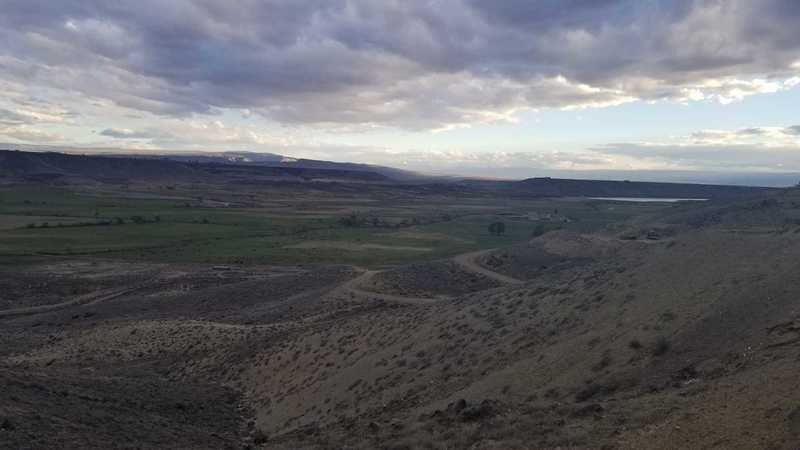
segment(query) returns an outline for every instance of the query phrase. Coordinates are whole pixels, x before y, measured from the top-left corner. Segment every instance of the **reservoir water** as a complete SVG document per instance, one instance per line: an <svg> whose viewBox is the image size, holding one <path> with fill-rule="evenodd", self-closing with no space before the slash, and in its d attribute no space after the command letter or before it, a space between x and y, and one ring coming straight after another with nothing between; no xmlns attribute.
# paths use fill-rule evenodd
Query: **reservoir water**
<svg viewBox="0 0 800 450"><path fill-rule="evenodd" d="M641 197L588 197L589 199L594 200L616 201L633 202L669 202L669 203L685 201L707 201L707 199L697 198L663 198Z"/></svg>

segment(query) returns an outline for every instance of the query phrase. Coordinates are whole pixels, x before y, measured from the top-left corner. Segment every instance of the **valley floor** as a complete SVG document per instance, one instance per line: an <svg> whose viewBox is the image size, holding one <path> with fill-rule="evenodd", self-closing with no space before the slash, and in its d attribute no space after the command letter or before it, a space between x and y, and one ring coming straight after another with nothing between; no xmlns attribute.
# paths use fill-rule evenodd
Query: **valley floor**
<svg viewBox="0 0 800 450"><path fill-rule="evenodd" d="M774 214L787 212L793 201L786 200L759 223L751 208L674 210L676 215L630 222L628 230L556 230L498 249L471 250L449 257L369 268L351 264L211 264L69 256L4 263L0 272L0 448L31 449L97 448L442 449L676 449L796 449L800 443L800 258L800 230L794 225L773 226Z"/></svg>

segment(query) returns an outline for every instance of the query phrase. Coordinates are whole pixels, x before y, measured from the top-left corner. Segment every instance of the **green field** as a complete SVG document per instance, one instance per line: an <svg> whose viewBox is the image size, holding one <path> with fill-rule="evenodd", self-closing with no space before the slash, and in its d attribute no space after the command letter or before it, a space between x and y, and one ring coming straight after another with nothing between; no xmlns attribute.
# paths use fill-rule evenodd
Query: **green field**
<svg viewBox="0 0 800 450"><path fill-rule="evenodd" d="M341 194L319 191L295 191L277 188L226 188L193 185L176 187L140 186L133 188L73 189L46 187L0 187L0 255L3 259L83 255L152 261L254 264L291 264L334 263L353 264L371 267L415 261L437 259L477 249L501 247L529 239L534 232L559 228L589 231L665 207L659 204L618 203L568 199L515 199L430 196L416 197L385 190ZM506 231L501 236L489 233L489 223L503 221Z"/></svg>

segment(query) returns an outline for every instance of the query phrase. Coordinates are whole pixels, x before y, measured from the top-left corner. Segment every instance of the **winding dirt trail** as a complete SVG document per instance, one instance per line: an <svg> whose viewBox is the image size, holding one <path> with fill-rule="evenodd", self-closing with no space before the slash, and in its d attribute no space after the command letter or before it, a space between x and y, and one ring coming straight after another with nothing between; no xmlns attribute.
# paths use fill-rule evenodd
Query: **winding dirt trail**
<svg viewBox="0 0 800 450"><path fill-rule="evenodd" d="M467 271L479 274L504 284L522 284L524 281L502 274L495 272L480 265L476 260L480 257L497 249L488 249L459 255L458 255L453 258L454 262Z"/></svg>
<svg viewBox="0 0 800 450"><path fill-rule="evenodd" d="M447 300L454 297L447 295L432 297L419 297L405 296L375 292L361 288L370 282L374 276L382 271L372 270L356 267L362 273L354 278L343 283L328 293L334 295L350 294L363 299L375 299L402 304L425 305ZM75 299L55 304L43 305L4 310L0 310L0 319L4 318L36 314L60 310L75 306L100 303L128 295L148 286L148 284L143 284L121 289L110 289L85 295ZM479 257L497 249L487 249L458 255L451 259L464 270L484 276L504 284L521 285L524 281L495 272L480 265L477 261ZM308 292L301 292L292 297L298 298L319 293L325 289Z"/></svg>
<svg viewBox="0 0 800 450"><path fill-rule="evenodd" d="M381 272L374 270L364 270L362 274L340 285L334 292L339 293L350 293L362 298L378 299L390 302L405 304L429 304L450 298L444 296L436 298L412 297L403 296L374 292L361 289L361 285L371 280L373 276Z"/></svg>
<svg viewBox="0 0 800 450"><path fill-rule="evenodd" d="M333 294L351 294L360 298L378 299L390 302L405 304L430 304L453 298L453 296L445 295L434 297L413 297L382 293L365 290L361 287L369 282L374 276L382 271L355 267L363 272L360 275L342 284L332 291ZM481 275L504 284L517 285L525 281L495 272L482 266L477 262L477 258L497 249L488 249L457 255L451 259L465 271Z"/></svg>
<svg viewBox="0 0 800 450"><path fill-rule="evenodd" d="M75 306L94 304L111 300L126 295L130 294L147 286L148 285L145 284L121 289L109 289L99 292L95 292L79 297L75 299L59 303L19 308L4 310L0 310L0 318L11 317L36 314L55 311Z"/></svg>

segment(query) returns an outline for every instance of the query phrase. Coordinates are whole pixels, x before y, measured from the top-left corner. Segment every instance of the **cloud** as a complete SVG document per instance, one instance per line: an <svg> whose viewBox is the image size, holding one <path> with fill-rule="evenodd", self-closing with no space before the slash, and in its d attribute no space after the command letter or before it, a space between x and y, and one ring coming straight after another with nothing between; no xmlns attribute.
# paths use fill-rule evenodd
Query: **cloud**
<svg viewBox="0 0 800 450"><path fill-rule="evenodd" d="M133 130L127 129L112 128L108 128L103 130L99 133L100 135L117 139L150 139L155 137L149 133L145 132L138 132Z"/></svg>
<svg viewBox="0 0 800 450"><path fill-rule="evenodd" d="M0 108L0 125L20 125L32 122L29 116L5 109Z"/></svg>
<svg viewBox="0 0 800 450"><path fill-rule="evenodd" d="M687 141L691 143L710 144L714 143L719 144L737 144L756 143L768 146L778 146L790 144L800 144L797 138L800 133L800 126L791 126L789 127L751 127L734 130L721 130L707 129L694 132L689 135Z"/></svg>
<svg viewBox="0 0 800 450"><path fill-rule="evenodd" d="M430 172L444 172L455 173L474 172L482 167L488 173L496 173L505 169L545 169L578 170L606 167L610 162L610 158L605 155L576 152L545 151L541 152L468 152L452 150L444 151L412 152L414 151L386 152L381 160L375 163L391 165L392 160L397 165Z"/></svg>
<svg viewBox="0 0 800 450"><path fill-rule="evenodd" d="M43 130L25 125L7 127L0 124L0 137L17 141L40 143L46 143L60 141L64 141L64 136L60 134Z"/></svg>
<svg viewBox="0 0 800 450"><path fill-rule="evenodd" d="M64 134L50 129L53 124L68 124L76 117L75 113L64 108L50 104L35 97L27 96L16 97L12 91L4 92L6 98L0 98L0 137L16 141L41 143L61 141L65 139ZM3 104L7 104L14 109L5 108ZM0 83L0 88L4 87Z"/></svg>
<svg viewBox="0 0 800 450"><path fill-rule="evenodd" d="M310 140L299 140L290 135L277 133L273 134L267 133L254 126L227 124L221 120L177 119L164 119L153 125L140 129L116 128L108 128L96 133L100 136L111 138L111 142L101 142L94 145L122 146L136 148L196 150L245 150L262 149L275 150L281 148L297 148L298 142L309 146Z"/></svg>
<svg viewBox="0 0 800 450"><path fill-rule="evenodd" d="M672 141L655 142L612 143L593 147L588 150L610 157L627 157L641 165L656 169L709 170L767 171L800 171L800 126L773 127L750 127L733 130L701 130Z"/></svg>
<svg viewBox="0 0 800 450"><path fill-rule="evenodd" d="M26 106L12 111L11 110L0 107L0 124L11 125L17 125L37 123L59 123L67 121L72 117L72 113L57 107L53 108L48 107L44 107L30 100L18 103Z"/></svg>
<svg viewBox="0 0 800 450"><path fill-rule="evenodd" d="M200 0L113 2L101 0L5 0L0 18L0 81L76 93L122 107L172 117L219 114L220 110L245 110L282 123L322 126L389 126L417 130L436 130L512 119L525 109L602 107L637 100L735 102L747 96L789 89L799 82L800 36L795 31L800 9L796 0L733 1L683 0L556 0L487 2L476 0L381 2L366 0L233 0L219 3Z"/></svg>
<svg viewBox="0 0 800 450"><path fill-rule="evenodd" d="M726 170L749 171L800 171L800 146L772 147L754 144L717 145L711 144L678 145L670 144L635 143L620 143L596 147L592 149L604 155L633 157L644 163L650 163L653 168L691 170Z"/></svg>

